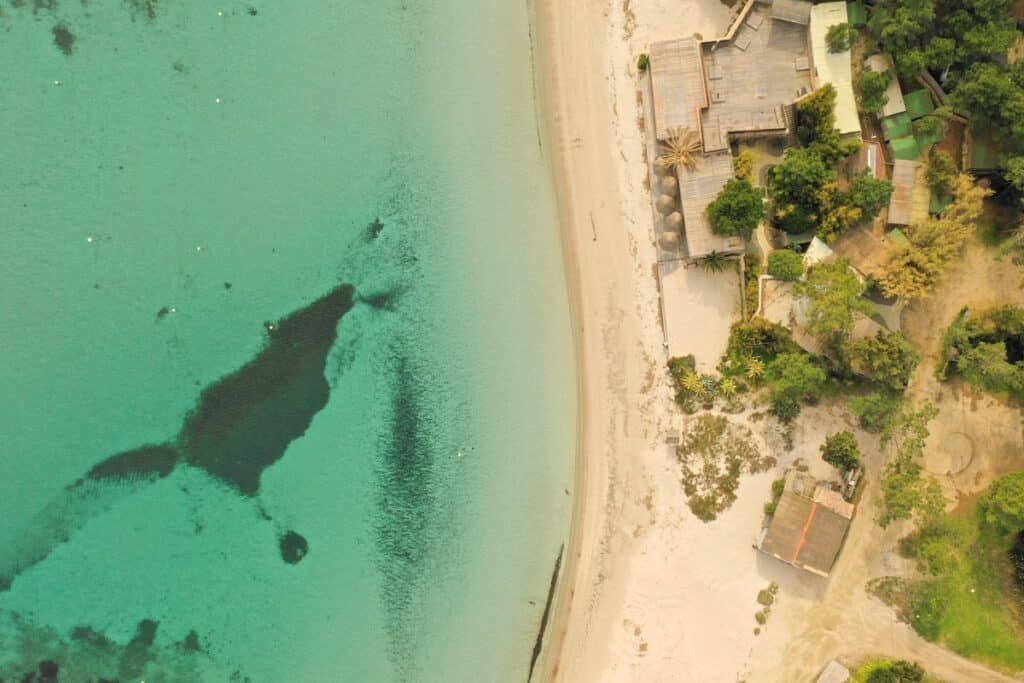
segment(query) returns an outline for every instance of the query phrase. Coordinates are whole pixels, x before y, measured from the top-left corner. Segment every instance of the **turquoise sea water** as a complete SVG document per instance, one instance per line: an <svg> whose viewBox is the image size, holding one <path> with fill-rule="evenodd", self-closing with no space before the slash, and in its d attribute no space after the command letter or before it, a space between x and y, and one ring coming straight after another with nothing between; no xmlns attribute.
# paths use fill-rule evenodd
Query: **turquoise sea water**
<svg viewBox="0 0 1024 683"><path fill-rule="evenodd" d="M48 659L59 665L59 681L524 681L556 557L567 533L576 407L570 333L553 200L536 124L527 5L494 0L225 2L190 0L0 0L0 160L0 234L6 259L0 277L4 317L0 362L0 586L0 674L0 679L20 677ZM320 316L314 302L347 288L354 288L353 302ZM286 563L292 532L306 540L309 552Z"/></svg>

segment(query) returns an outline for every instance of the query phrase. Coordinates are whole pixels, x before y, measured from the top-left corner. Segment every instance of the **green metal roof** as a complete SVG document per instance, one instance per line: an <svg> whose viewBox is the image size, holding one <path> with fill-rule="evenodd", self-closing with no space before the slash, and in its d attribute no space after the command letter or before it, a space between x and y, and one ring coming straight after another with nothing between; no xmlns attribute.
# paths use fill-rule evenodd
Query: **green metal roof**
<svg viewBox="0 0 1024 683"><path fill-rule="evenodd" d="M941 129L929 134L915 134L915 137L920 147L924 147L931 144L938 144L943 138Z"/></svg>
<svg viewBox="0 0 1024 683"><path fill-rule="evenodd" d="M859 1L847 2L848 23L856 27L861 27L866 25L866 11L863 2Z"/></svg>
<svg viewBox="0 0 1024 683"><path fill-rule="evenodd" d="M989 171L1006 167L1007 153L1005 147L999 144L989 127L980 127L976 126L973 130L973 142L971 148L970 168L974 170Z"/></svg>
<svg viewBox="0 0 1024 683"><path fill-rule="evenodd" d="M890 143L895 158L913 161L917 160L920 154L920 148L917 140L910 134L905 136L891 139Z"/></svg>
<svg viewBox="0 0 1024 683"><path fill-rule="evenodd" d="M881 121L888 137L892 139L904 137L912 134L912 124L910 116L905 111L885 118Z"/></svg>
<svg viewBox="0 0 1024 683"><path fill-rule="evenodd" d="M900 229L896 228L889 232L890 239L899 244L909 244L909 240L903 232Z"/></svg>
<svg viewBox="0 0 1024 683"><path fill-rule="evenodd" d="M930 197L929 208L929 213L934 214L941 214L952 203L953 199L951 195L939 195L933 192Z"/></svg>
<svg viewBox="0 0 1024 683"><path fill-rule="evenodd" d="M906 111L912 119L916 119L934 112L935 107L930 94L928 90L922 88L903 95L906 107Z"/></svg>

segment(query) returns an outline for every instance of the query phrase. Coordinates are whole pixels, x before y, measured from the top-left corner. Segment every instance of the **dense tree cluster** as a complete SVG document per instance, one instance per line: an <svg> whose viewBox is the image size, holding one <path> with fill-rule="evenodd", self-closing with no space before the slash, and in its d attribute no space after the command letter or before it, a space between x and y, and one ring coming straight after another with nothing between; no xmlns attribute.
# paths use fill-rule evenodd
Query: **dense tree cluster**
<svg viewBox="0 0 1024 683"><path fill-rule="evenodd" d="M835 167L840 160L857 151L860 142L856 140L842 140L836 126L835 108L836 91L829 83L797 103L797 134L802 146L788 150L782 162L772 168L769 180L769 193L774 203L774 223L788 233L800 233L815 229L819 237L830 243L848 228L860 222L873 219L888 202L892 189L888 181L877 179L867 171L850 178L847 189L841 189Z"/></svg>
<svg viewBox="0 0 1024 683"><path fill-rule="evenodd" d="M885 294L910 299L923 298L932 292L953 266L982 212L984 198L990 195L991 191L977 186L969 175L962 174L954 181L952 190L954 201L941 215L910 226L904 231L910 243L899 246L882 269L879 278L879 282Z"/></svg>
<svg viewBox="0 0 1024 683"><path fill-rule="evenodd" d="M979 502L979 508L986 523L1006 534L1017 534L1024 531L1024 470L1004 475L995 480Z"/></svg>
<svg viewBox="0 0 1024 683"><path fill-rule="evenodd" d="M950 94L949 103L955 111L972 117L976 123L992 129L1011 154L1024 154L1024 62L1008 64L1005 56L1018 39L1019 31L1010 8L1014 0L877 0L868 22L868 29L882 50L893 56L900 76L909 82L915 81L924 70L929 70L940 79Z"/></svg>
<svg viewBox="0 0 1024 683"><path fill-rule="evenodd" d="M1024 396L1024 309L1011 306L1003 306L971 315L966 309L958 315L943 337L946 365L941 373L945 376L954 371L965 381L986 391L998 393L1007 392L1016 397Z"/></svg>
<svg viewBox="0 0 1024 683"><path fill-rule="evenodd" d="M895 391L902 392L906 387L914 370L920 361L920 357L902 334L880 331L876 336L860 339L850 345L849 352L852 364L856 370Z"/></svg>
<svg viewBox="0 0 1024 683"><path fill-rule="evenodd" d="M840 343L850 336L856 317L870 315L872 308L869 302L863 298L865 285L851 268L847 259L838 259L832 262L816 265L808 273L804 281L796 283L795 292L808 300L806 311L806 328L808 332L830 343Z"/></svg>
<svg viewBox="0 0 1024 683"><path fill-rule="evenodd" d="M920 460L928 434L927 423L936 416L938 411L929 404L920 411L900 413L895 419L893 427L893 438L896 442L896 453L884 469L881 480L882 502L878 515L878 523L884 527L897 519L913 519L922 523L930 522L939 516L944 509L945 503L940 484L932 476L925 474Z"/></svg>

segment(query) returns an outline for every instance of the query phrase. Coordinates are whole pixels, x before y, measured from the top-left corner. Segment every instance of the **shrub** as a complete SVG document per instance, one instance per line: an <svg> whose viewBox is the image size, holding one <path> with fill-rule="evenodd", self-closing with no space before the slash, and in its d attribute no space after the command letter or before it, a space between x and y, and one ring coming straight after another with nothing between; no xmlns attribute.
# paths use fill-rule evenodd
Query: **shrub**
<svg viewBox="0 0 1024 683"><path fill-rule="evenodd" d="M925 671L920 665L903 660L897 660L874 669L866 679L868 683L919 683L924 680Z"/></svg>
<svg viewBox="0 0 1024 683"><path fill-rule="evenodd" d="M986 523L998 529L1004 533L1016 533L1024 531L1024 470L1004 475L996 479L979 502L979 508Z"/></svg>
<svg viewBox="0 0 1024 683"><path fill-rule="evenodd" d="M847 23L841 23L829 27L826 34L825 38L829 53L839 53L850 49L856 39L857 34L856 29Z"/></svg>
<svg viewBox="0 0 1024 683"><path fill-rule="evenodd" d="M766 614L762 611L755 612L755 619L757 623L762 625L766 624L767 618Z"/></svg>
<svg viewBox="0 0 1024 683"><path fill-rule="evenodd" d="M857 468L860 464L860 454L856 438L852 432L844 430L828 436L820 448L823 460L836 468L844 471Z"/></svg>
<svg viewBox="0 0 1024 683"><path fill-rule="evenodd" d="M775 599L774 594L771 590L767 589L762 589L757 596L757 602L762 605L767 607L772 605Z"/></svg>
<svg viewBox="0 0 1024 683"><path fill-rule="evenodd" d="M638 58L637 63L637 67L640 72L646 71L649 65L649 55L646 53L641 53Z"/></svg>
<svg viewBox="0 0 1024 683"><path fill-rule="evenodd" d="M785 489L785 479L778 479L773 481L771 487L771 491L773 499L777 499L781 497Z"/></svg>
<svg viewBox="0 0 1024 683"><path fill-rule="evenodd" d="M902 403L902 398L895 394L875 391L862 396L853 397L849 401L849 408L858 419L861 427L872 433L884 433L891 427Z"/></svg>
<svg viewBox="0 0 1024 683"><path fill-rule="evenodd" d="M802 275L804 270L802 257L797 253L788 249L779 249L773 251L769 254L767 270L770 275L781 280L788 281L795 281Z"/></svg>
<svg viewBox="0 0 1024 683"><path fill-rule="evenodd" d="M893 77L889 70L880 72L865 70L860 77L858 82L861 93L861 106L864 111L871 113L878 114L888 102L888 98L885 93Z"/></svg>
<svg viewBox="0 0 1024 683"><path fill-rule="evenodd" d="M750 182L754 182L752 177L755 160L755 154L751 150L747 149L739 153L733 160L733 164L734 174L736 178Z"/></svg>
<svg viewBox="0 0 1024 683"><path fill-rule="evenodd" d="M953 159L947 152L933 149L929 155L925 170L925 178L930 188L938 194L947 195L951 190L957 173L957 169Z"/></svg>
<svg viewBox="0 0 1024 683"><path fill-rule="evenodd" d="M777 507L777 501L767 501L764 505L764 515L769 517L775 514Z"/></svg>

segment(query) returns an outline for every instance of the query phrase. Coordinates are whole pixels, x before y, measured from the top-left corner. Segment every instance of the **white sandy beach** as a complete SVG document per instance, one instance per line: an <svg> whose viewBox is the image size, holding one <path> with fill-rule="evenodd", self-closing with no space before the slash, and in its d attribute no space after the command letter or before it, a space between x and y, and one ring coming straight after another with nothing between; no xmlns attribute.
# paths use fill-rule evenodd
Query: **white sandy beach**
<svg viewBox="0 0 1024 683"><path fill-rule="evenodd" d="M878 483L869 487L866 510L856 519L839 566L828 582L759 555L753 548L771 481L798 457L816 469L823 467L816 448L825 434L850 425L845 411L819 406L799 423L794 451L785 452L771 425L751 423L761 448L780 459L775 470L743 479L735 504L711 524L702 524L686 508L677 460L665 437L679 434L685 418L671 401L660 317L641 108L635 64L637 55L655 40L696 33L706 37L723 32L729 22L729 9L713 0L537 0L535 38L547 141L558 195L578 357L580 385L579 446L572 535L545 646L543 680L588 683L627 681L660 682L811 681L832 656L848 662L872 653L926 659L934 672L949 680L1010 681L922 640L863 591L865 580L879 571L899 571L901 567L878 567L877 548L891 549L900 531L892 527L882 539L873 523L870 503ZM673 305L690 338L685 345L703 369L712 369L724 350L727 331L738 306L735 281L687 268L674 275L685 292ZM757 592L773 580L781 586L778 601L761 635L754 635ZM866 457L879 466L877 443L864 443Z"/></svg>

